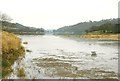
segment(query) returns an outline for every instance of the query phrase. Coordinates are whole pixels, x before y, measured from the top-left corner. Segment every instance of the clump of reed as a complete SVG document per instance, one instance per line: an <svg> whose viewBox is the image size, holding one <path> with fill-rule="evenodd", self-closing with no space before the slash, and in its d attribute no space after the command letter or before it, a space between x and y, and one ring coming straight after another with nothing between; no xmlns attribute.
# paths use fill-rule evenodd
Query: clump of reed
<svg viewBox="0 0 120 81"><path fill-rule="evenodd" d="M23 44L28 44L28 42L23 42Z"/></svg>
<svg viewBox="0 0 120 81"><path fill-rule="evenodd" d="M25 77L25 72L24 68L18 68L17 72L17 76L20 77Z"/></svg>

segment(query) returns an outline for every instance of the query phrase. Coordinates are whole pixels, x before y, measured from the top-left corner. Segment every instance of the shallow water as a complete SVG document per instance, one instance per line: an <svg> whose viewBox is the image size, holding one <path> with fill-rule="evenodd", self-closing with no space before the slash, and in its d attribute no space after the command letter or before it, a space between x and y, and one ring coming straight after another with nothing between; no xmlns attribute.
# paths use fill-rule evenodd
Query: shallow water
<svg viewBox="0 0 120 81"><path fill-rule="evenodd" d="M8 76L8 78L13 79L25 78L26 79L33 79L57 78L55 79L64 78L78 78L83 79L90 78L94 79L95 78L101 79L102 78L117 78L118 66L118 48L117 41L104 41L90 40L70 38L65 38L58 36L49 35L39 36L32 36L22 35L20 37L22 41L26 41L29 43L27 44L23 44L26 50L30 50L33 52L26 52L25 56L21 59L16 61L13 66L14 71ZM20 68L24 68L25 76L23 77L18 77L17 74L17 69ZM95 51L97 55L95 56L91 56L91 52Z"/></svg>

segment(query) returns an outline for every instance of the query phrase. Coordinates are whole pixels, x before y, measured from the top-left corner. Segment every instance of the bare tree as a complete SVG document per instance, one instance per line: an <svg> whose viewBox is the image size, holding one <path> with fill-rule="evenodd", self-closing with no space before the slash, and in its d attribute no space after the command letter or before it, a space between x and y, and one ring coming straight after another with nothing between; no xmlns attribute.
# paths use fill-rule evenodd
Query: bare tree
<svg viewBox="0 0 120 81"><path fill-rule="evenodd" d="M12 18L7 15L6 13L1 13L0 11L0 21L6 21L8 22L12 21Z"/></svg>

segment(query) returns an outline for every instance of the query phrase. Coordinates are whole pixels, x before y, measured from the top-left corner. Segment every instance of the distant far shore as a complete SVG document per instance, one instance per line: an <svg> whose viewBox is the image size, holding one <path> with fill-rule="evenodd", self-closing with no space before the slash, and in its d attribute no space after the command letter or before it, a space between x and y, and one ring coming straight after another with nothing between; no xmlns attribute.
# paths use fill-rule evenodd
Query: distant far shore
<svg viewBox="0 0 120 81"><path fill-rule="evenodd" d="M119 37L120 39L120 34L84 34L86 35L81 35L80 38L90 39L101 40L120 40Z"/></svg>
<svg viewBox="0 0 120 81"><path fill-rule="evenodd" d="M112 41L116 41L120 40L119 37L120 39L120 34L85 34L81 35L63 35L66 37L70 37L75 38L73 37L78 38L84 39L97 40L105 40L108 41L106 40L110 41L108 40Z"/></svg>

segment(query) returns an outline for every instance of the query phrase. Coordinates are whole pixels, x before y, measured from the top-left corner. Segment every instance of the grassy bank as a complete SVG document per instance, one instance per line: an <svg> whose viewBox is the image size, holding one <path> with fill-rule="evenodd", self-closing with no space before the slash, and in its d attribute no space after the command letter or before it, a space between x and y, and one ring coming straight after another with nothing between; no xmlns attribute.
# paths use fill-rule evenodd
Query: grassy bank
<svg viewBox="0 0 120 81"><path fill-rule="evenodd" d="M80 38L90 39L101 40L119 40L120 34L84 34L86 35L81 35Z"/></svg>
<svg viewBox="0 0 120 81"><path fill-rule="evenodd" d="M120 36L120 34L84 34L82 35L64 35L64 37L75 38L87 39L96 40L117 40L115 41L119 40ZM62 34L62 36L63 36L63 35Z"/></svg>
<svg viewBox="0 0 120 81"><path fill-rule="evenodd" d="M18 57L24 54L24 49L21 45L21 40L13 34L12 33L4 32L3 30L2 35L2 40L1 38L0 42L2 42L2 78L3 78L11 72L12 72L12 68L11 67L12 65L15 61L16 59L17 61Z"/></svg>

